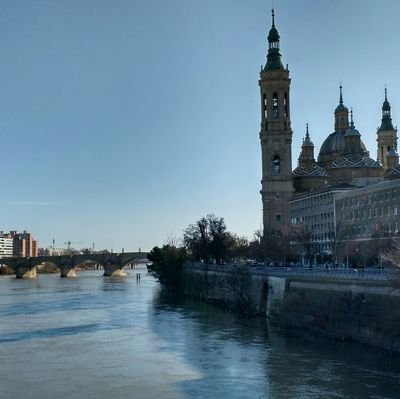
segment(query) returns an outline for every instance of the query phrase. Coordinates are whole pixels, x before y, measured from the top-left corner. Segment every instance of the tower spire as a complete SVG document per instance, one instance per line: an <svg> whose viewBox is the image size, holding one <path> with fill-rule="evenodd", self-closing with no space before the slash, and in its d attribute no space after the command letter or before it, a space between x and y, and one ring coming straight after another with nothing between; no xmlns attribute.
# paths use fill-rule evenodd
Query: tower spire
<svg viewBox="0 0 400 399"><path fill-rule="evenodd" d="M397 144L397 130L393 126L391 115L391 107L389 102L387 98L387 89L385 84L385 98L382 107L382 116L381 125L377 132L377 138L378 146L377 159L383 166L386 170L393 167L398 165Z"/></svg>
<svg viewBox="0 0 400 399"><path fill-rule="evenodd" d="M306 123L306 133L305 137L303 141L303 146L314 146L310 138L309 131L309 125L310 124Z"/></svg>
<svg viewBox="0 0 400 399"><path fill-rule="evenodd" d="M280 51L279 46L280 36L277 29L275 25L275 11L272 7L272 26L270 30L268 35L268 39L269 47L267 57L267 61L266 65L264 69L267 70L273 70L284 69L283 63L282 63Z"/></svg>
<svg viewBox="0 0 400 399"><path fill-rule="evenodd" d="M312 164L315 163L314 154L314 145L311 140L310 138L309 131L309 126L307 122L306 124L306 134L304 140L303 138L302 148L298 161L299 162L299 166L307 166Z"/></svg>
<svg viewBox="0 0 400 399"><path fill-rule="evenodd" d="M381 126L379 130L394 130L391 117L391 107L389 102L387 99L387 89L385 85L385 99L382 106L382 121Z"/></svg>
<svg viewBox="0 0 400 399"><path fill-rule="evenodd" d="M339 104L343 105L343 101L342 88L342 84L340 84L340 97Z"/></svg>
<svg viewBox="0 0 400 399"><path fill-rule="evenodd" d="M348 118L349 114L348 108L344 105L343 100L343 93L342 89L343 89L341 82L339 88L340 89L339 102L339 103L335 110L335 131L340 131L345 132L349 127L349 122Z"/></svg>

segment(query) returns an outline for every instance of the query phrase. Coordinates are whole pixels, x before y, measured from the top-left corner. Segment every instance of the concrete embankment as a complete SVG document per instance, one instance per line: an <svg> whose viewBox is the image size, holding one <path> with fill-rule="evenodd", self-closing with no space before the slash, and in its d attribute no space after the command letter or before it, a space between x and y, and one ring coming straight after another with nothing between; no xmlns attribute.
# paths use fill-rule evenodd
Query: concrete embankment
<svg viewBox="0 0 400 399"><path fill-rule="evenodd" d="M379 347L394 352L400 352L400 290L392 279L334 274L320 275L282 271L244 267L192 264L185 267L185 274L187 293L206 301L219 304L234 311L245 312L254 315L265 315L272 322L291 332L304 332L328 336L338 340L351 340Z"/></svg>

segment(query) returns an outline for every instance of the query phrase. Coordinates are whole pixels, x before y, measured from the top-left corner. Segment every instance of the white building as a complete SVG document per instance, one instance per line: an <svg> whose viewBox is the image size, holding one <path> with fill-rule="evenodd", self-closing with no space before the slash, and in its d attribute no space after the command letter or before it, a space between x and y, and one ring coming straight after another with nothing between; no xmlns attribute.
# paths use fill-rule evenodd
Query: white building
<svg viewBox="0 0 400 399"><path fill-rule="evenodd" d="M0 237L0 258L7 257L12 257L13 255L13 239L11 238Z"/></svg>

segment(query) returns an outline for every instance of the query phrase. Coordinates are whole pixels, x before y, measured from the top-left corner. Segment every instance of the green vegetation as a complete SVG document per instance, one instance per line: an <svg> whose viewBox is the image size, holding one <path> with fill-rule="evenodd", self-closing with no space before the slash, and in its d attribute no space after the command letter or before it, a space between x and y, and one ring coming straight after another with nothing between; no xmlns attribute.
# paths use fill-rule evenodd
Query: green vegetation
<svg viewBox="0 0 400 399"><path fill-rule="evenodd" d="M149 268L150 272L159 280L162 285L172 290L179 290L182 283L182 268L185 261L195 261L202 262L206 264L216 264L221 265L229 262L250 260L255 261L262 261L263 257L262 232L258 231L255 233L253 239L249 241L246 237L236 235L228 231L224 219L211 214L201 218L195 223L188 226L183 233L182 245L178 244L179 240L170 240L169 244L165 245L161 248L157 246L153 248L148 257L152 264Z"/></svg>
<svg viewBox="0 0 400 399"><path fill-rule="evenodd" d="M182 270L183 264L187 259L187 253L185 248L179 248L169 245L165 245L161 248L155 246L148 255L148 259L153 263L149 268L150 273L155 276L164 287L172 291L180 291L182 287Z"/></svg>

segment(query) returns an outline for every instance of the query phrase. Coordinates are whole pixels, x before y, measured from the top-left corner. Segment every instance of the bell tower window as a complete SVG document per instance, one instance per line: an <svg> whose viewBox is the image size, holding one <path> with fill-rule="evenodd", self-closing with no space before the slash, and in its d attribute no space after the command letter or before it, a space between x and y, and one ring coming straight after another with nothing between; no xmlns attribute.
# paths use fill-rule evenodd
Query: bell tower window
<svg viewBox="0 0 400 399"><path fill-rule="evenodd" d="M267 99L265 93L263 96L263 115L264 119L267 119L268 115L267 114Z"/></svg>
<svg viewBox="0 0 400 399"><path fill-rule="evenodd" d="M285 93L284 96L284 116L285 118L289 116L288 113L288 108L287 93Z"/></svg>
<svg viewBox="0 0 400 399"><path fill-rule="evenodd" d="M273 159L273 170L274 174L280 174L281 167L280 160L279 156L275 155Z"/></svg>
<svg viewBox="0 0 400 399"><path fill-rule="evenodd" d="M278 95L275 91L275 93L273 93L272 110L273 118L278 118L279 113L278 112Z"/></svg>

